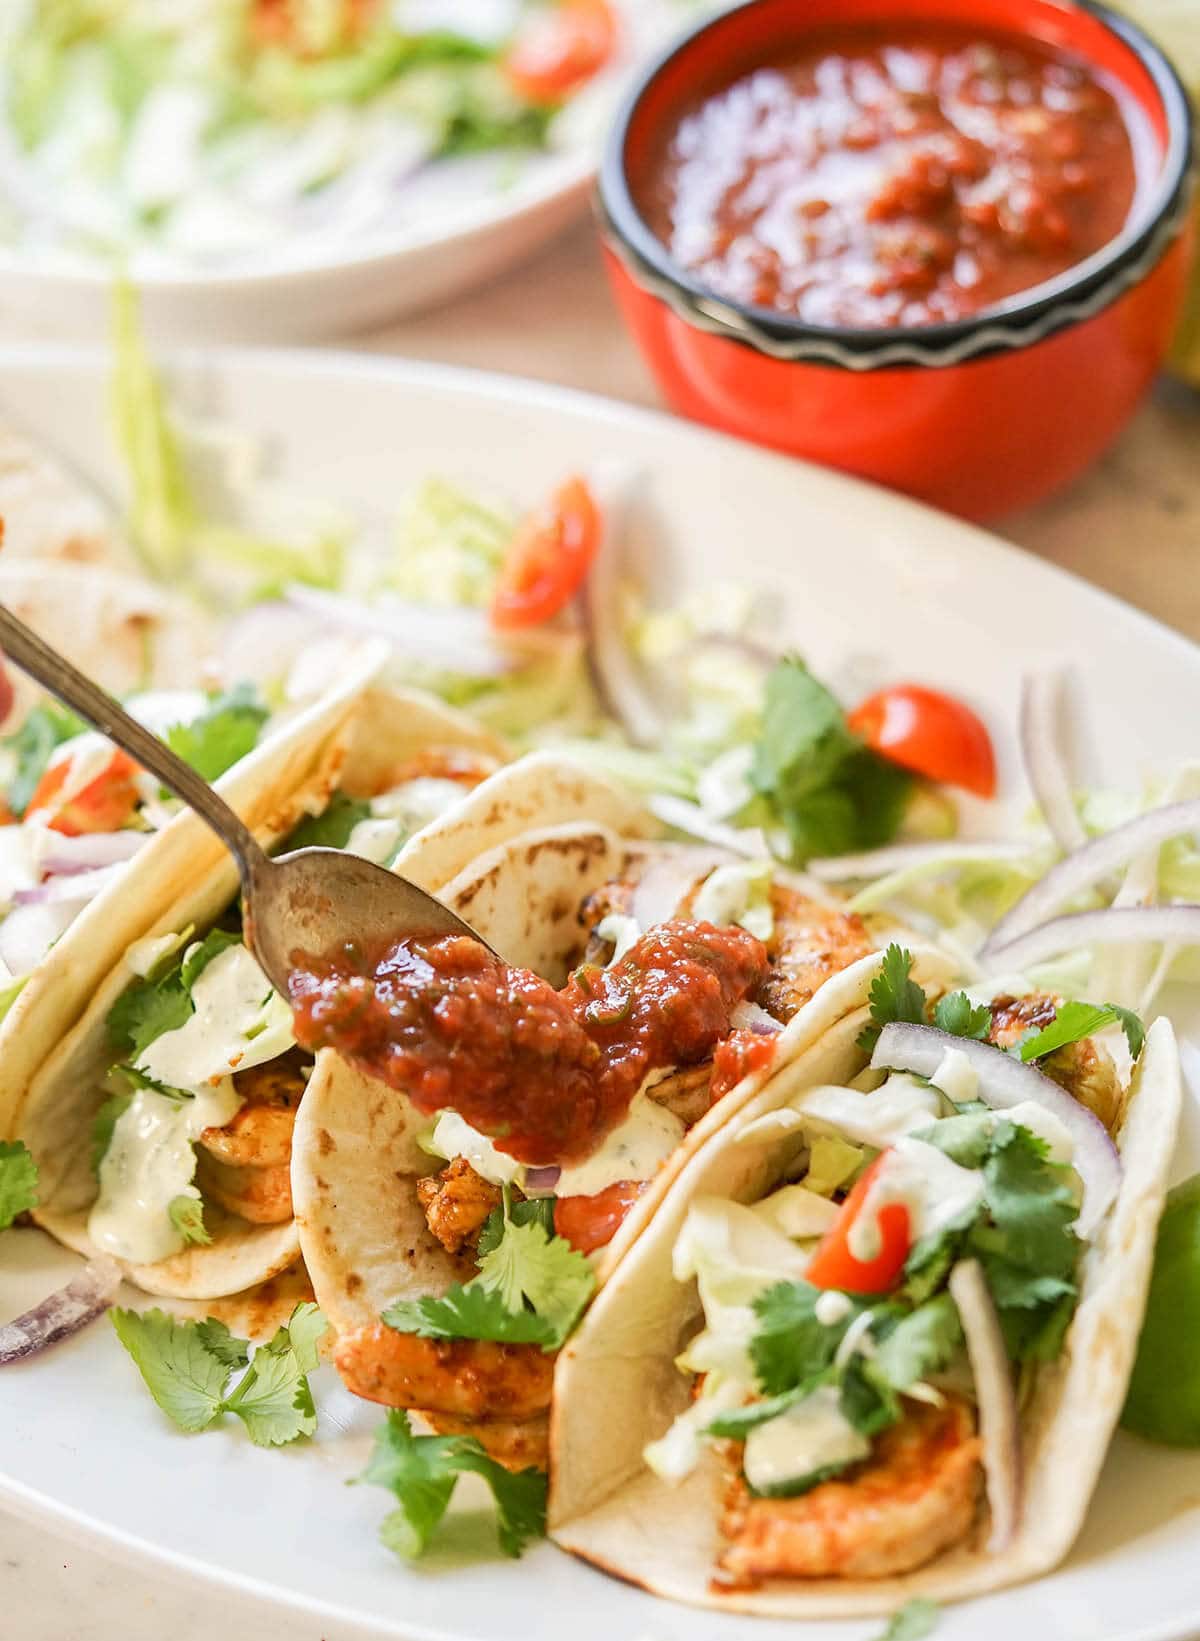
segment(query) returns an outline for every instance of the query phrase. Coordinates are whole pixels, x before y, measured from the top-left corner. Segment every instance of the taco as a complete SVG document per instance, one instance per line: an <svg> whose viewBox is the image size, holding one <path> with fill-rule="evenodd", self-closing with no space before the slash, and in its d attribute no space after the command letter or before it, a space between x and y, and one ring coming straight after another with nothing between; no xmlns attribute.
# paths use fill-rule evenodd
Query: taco
<svg viewBox="0 0 1200 1641"><path fill-rule="evenodd" d="M1120 1410L1135 1351L1182 1098L1179 1063L1170 1023L1159 1019L1146 1035L1126 1016L1136 1063L1128 1080L1094 1031L1106 1014L1045 996L942 1000L932 1027L896 951L872 997L877 1017L890 992L893 1022L879 1032L864 1007L846 1014L807 1058L782 1071L687 1161L644 1235L561 1355L555 1383L549 1528L557 1543L599 1567L664 1597L723 1610L803 1619L887 1612L916 1597L950 1601L1032 1577L1058 1564L1078 1533ZM861 974L841 977L857 998L866 1003Z"/></svg>
<svg viewBox="0 0 1200 1641"><path fill-rule="evenodd" d="M235 867L218 842L193 815L175 819L131 868L122 885L121 904L137 910L124 924L101 899L44 966L45 984L23 1020L22 1041L43 1043L43 1060L18 1088L0 1081L0 1109L11 1112L6 1128L27 1143L40 1169L39 1223L81 1252L107 1251L145 1290L182 1299L233 1294L288 1267L299 1255L289 1180L292 1128L313 1060L295 1044L288 1004L274 993L242 940ZM526 822L529 770L522 764L499 766L503 747L471 720L420 694L362 689L334 727L327 710L320 735L294 728L236 771L230 797L267 847L345 847L439 888L438 872ZM571 808L584 798L626 818L627 800L575 770L532 761L546 810ZM86 988L87 1008L63 1030L64 998ZM437 864L420 863L423 838Z"/></svg>
<svg viewBox="0 0 1200 1641"><path fill-rule="evenodd" d="M588 819L529 832L485 853L440 890L440 899L470 922L499 956L446 943L401 952L398 970L444 1000L426 1017L421 999L386 994L387 968L376 974L384 1037L395 1031L404 1060L380 1064L364 1051L371 1007L356 1010L357 1044L321 1052L297 1125L292 1184L305 1260L324 1313L339 1334L335 1361L349 1389L369 1399L418 1412L439 1431L471 1431L494 1457L513 1468L544 1463L553 1356L595 1287L606 1282L641 1235L685 1156L758 1090L771 1071L801 1055L839 1019L844 1004L829 975L878 966L867 927L832 903L804 895L786 873L702 849L624 838ZM923 971L934 983L950 974L949 964L930 953ZM537 1315L539 1286L551 1310ZM522 1278L525 1258L542 1275Z"/></svg>

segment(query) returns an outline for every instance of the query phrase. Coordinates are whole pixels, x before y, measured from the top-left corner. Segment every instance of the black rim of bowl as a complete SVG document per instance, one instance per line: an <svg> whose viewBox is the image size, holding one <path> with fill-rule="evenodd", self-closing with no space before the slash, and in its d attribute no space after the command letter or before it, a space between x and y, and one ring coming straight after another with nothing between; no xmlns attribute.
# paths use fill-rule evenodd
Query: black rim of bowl
<svg viewBox="0 0 1200 1641"><path fill-rule="evenodd" d="M635 282L661 300L692 326L781 360L820 363L858 371L899 366L941 367L1024 347L1098 314L1148 274L1182 230L1190 209L1193 182L1194 124L1188 95L1167 55L1136 25L1094 0L1070 0L1070 8L1095 18L1133 52L1152 79L1165 111L1167 135L1160 174L1142 205L1121 234L1072 269L997 306L965 319L916 327L857 328L813 325L765 307L736 303L697 282L676 262L639 213L627 183L625 156L629 127L648 89L666 66L691 49L696 40L762 0L744 0L740 4L706 19L675 40L638 77L619 110L609 135L599 174L598 204L602 233Z"/></svg>

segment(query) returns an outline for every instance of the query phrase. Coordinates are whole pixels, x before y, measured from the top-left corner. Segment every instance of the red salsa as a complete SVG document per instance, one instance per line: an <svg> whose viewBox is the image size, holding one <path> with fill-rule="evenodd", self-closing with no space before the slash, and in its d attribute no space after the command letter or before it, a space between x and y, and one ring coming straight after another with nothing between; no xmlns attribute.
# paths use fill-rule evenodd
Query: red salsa
<svg viewBox="0 0 1200 1641"><path fill-rule="evenodd" d="M731 1033L719 1043L714 1055L713 1074L710 1086L710 1097L715 1102L728 1093L750 1073L767 1069L773 1061L778 1034L757 1032L747 1029L739 1029Z"/></svg>
<svg viewBox="0 0 1200 1641"><path fill-rule="evenodd" d="M621 1121L649 1071L703 1062L730 1029L731 1012L759 986L769 967L764 945L739 927L719 928L707 923L669 922L653 928L611 967L582 966L559 993L532 972L506 965L475 941L459 935L406 940L379 954L352 950L317 959L297 956L290 988L298 1041L311 1049L332 1046L386 1083L402 1090L427 1114L449 1107L521 1162L568 1164L588 1156Z"/></svg>
<svg viewBox="0 0 1200 1641"><path fill-rule="evenodd" d="M875 328L951 321L975 314L1069 269L1116 237L1129 217L1138 181L1130 116L1109 82L1081 62L1034 41L945 27L913 25L902 32L864 26L821 32L804 49L744 74L684 112L634 184L638 208L676 261L709 288L738 302L766 307L817 325Z"/></svg>

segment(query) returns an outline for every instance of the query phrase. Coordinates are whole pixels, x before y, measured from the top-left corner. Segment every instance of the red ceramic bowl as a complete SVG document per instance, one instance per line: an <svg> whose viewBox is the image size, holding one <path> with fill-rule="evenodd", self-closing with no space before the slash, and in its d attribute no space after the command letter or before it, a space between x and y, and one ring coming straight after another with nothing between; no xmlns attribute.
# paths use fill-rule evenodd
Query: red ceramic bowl
<svg viewBox="0 0 1200 1641"><path fill-rule="evenodd" d="M730 432L882 482L969 517L987 518L1031 504L1078 475L1103 451L1132 414L1165 358L1184 296L1189 262L1192 123L1187 97L1170 63L1138 28L1087 0L751 0L697 27L645 72L617 119L601 171L599 206L607 260L621 310L670 403L682 413ZM1065 274L964 320L915 327L860 330L815 326L766 308L735 304L700 285L677 265L637 211L630 185L664 131L697 96L784 52L823 25L943 22L1036 39L1061 48L1115 77L1145 111L1158 149L1158 170L1119 237Z"/></svg>

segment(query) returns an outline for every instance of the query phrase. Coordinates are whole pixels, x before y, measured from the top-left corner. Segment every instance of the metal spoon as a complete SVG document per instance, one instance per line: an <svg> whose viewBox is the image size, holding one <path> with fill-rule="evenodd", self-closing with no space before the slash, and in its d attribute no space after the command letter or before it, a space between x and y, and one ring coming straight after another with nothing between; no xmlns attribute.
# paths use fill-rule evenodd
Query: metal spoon
<svg viewBox="0 0 1200 1641"><path fill-rule="evenodd" d="M339 952L350 942L369 949L410 936L460 934L482 940L474 930L429 893L386 868L333 848L306 848L270 859L244 823L208 783L106 693L0 605L0 650L50 692L126 752L201 816L232 853L239 869L244 900L244 930L247 943L275 989L286 998L297 952L318 957Z"/></svg>

